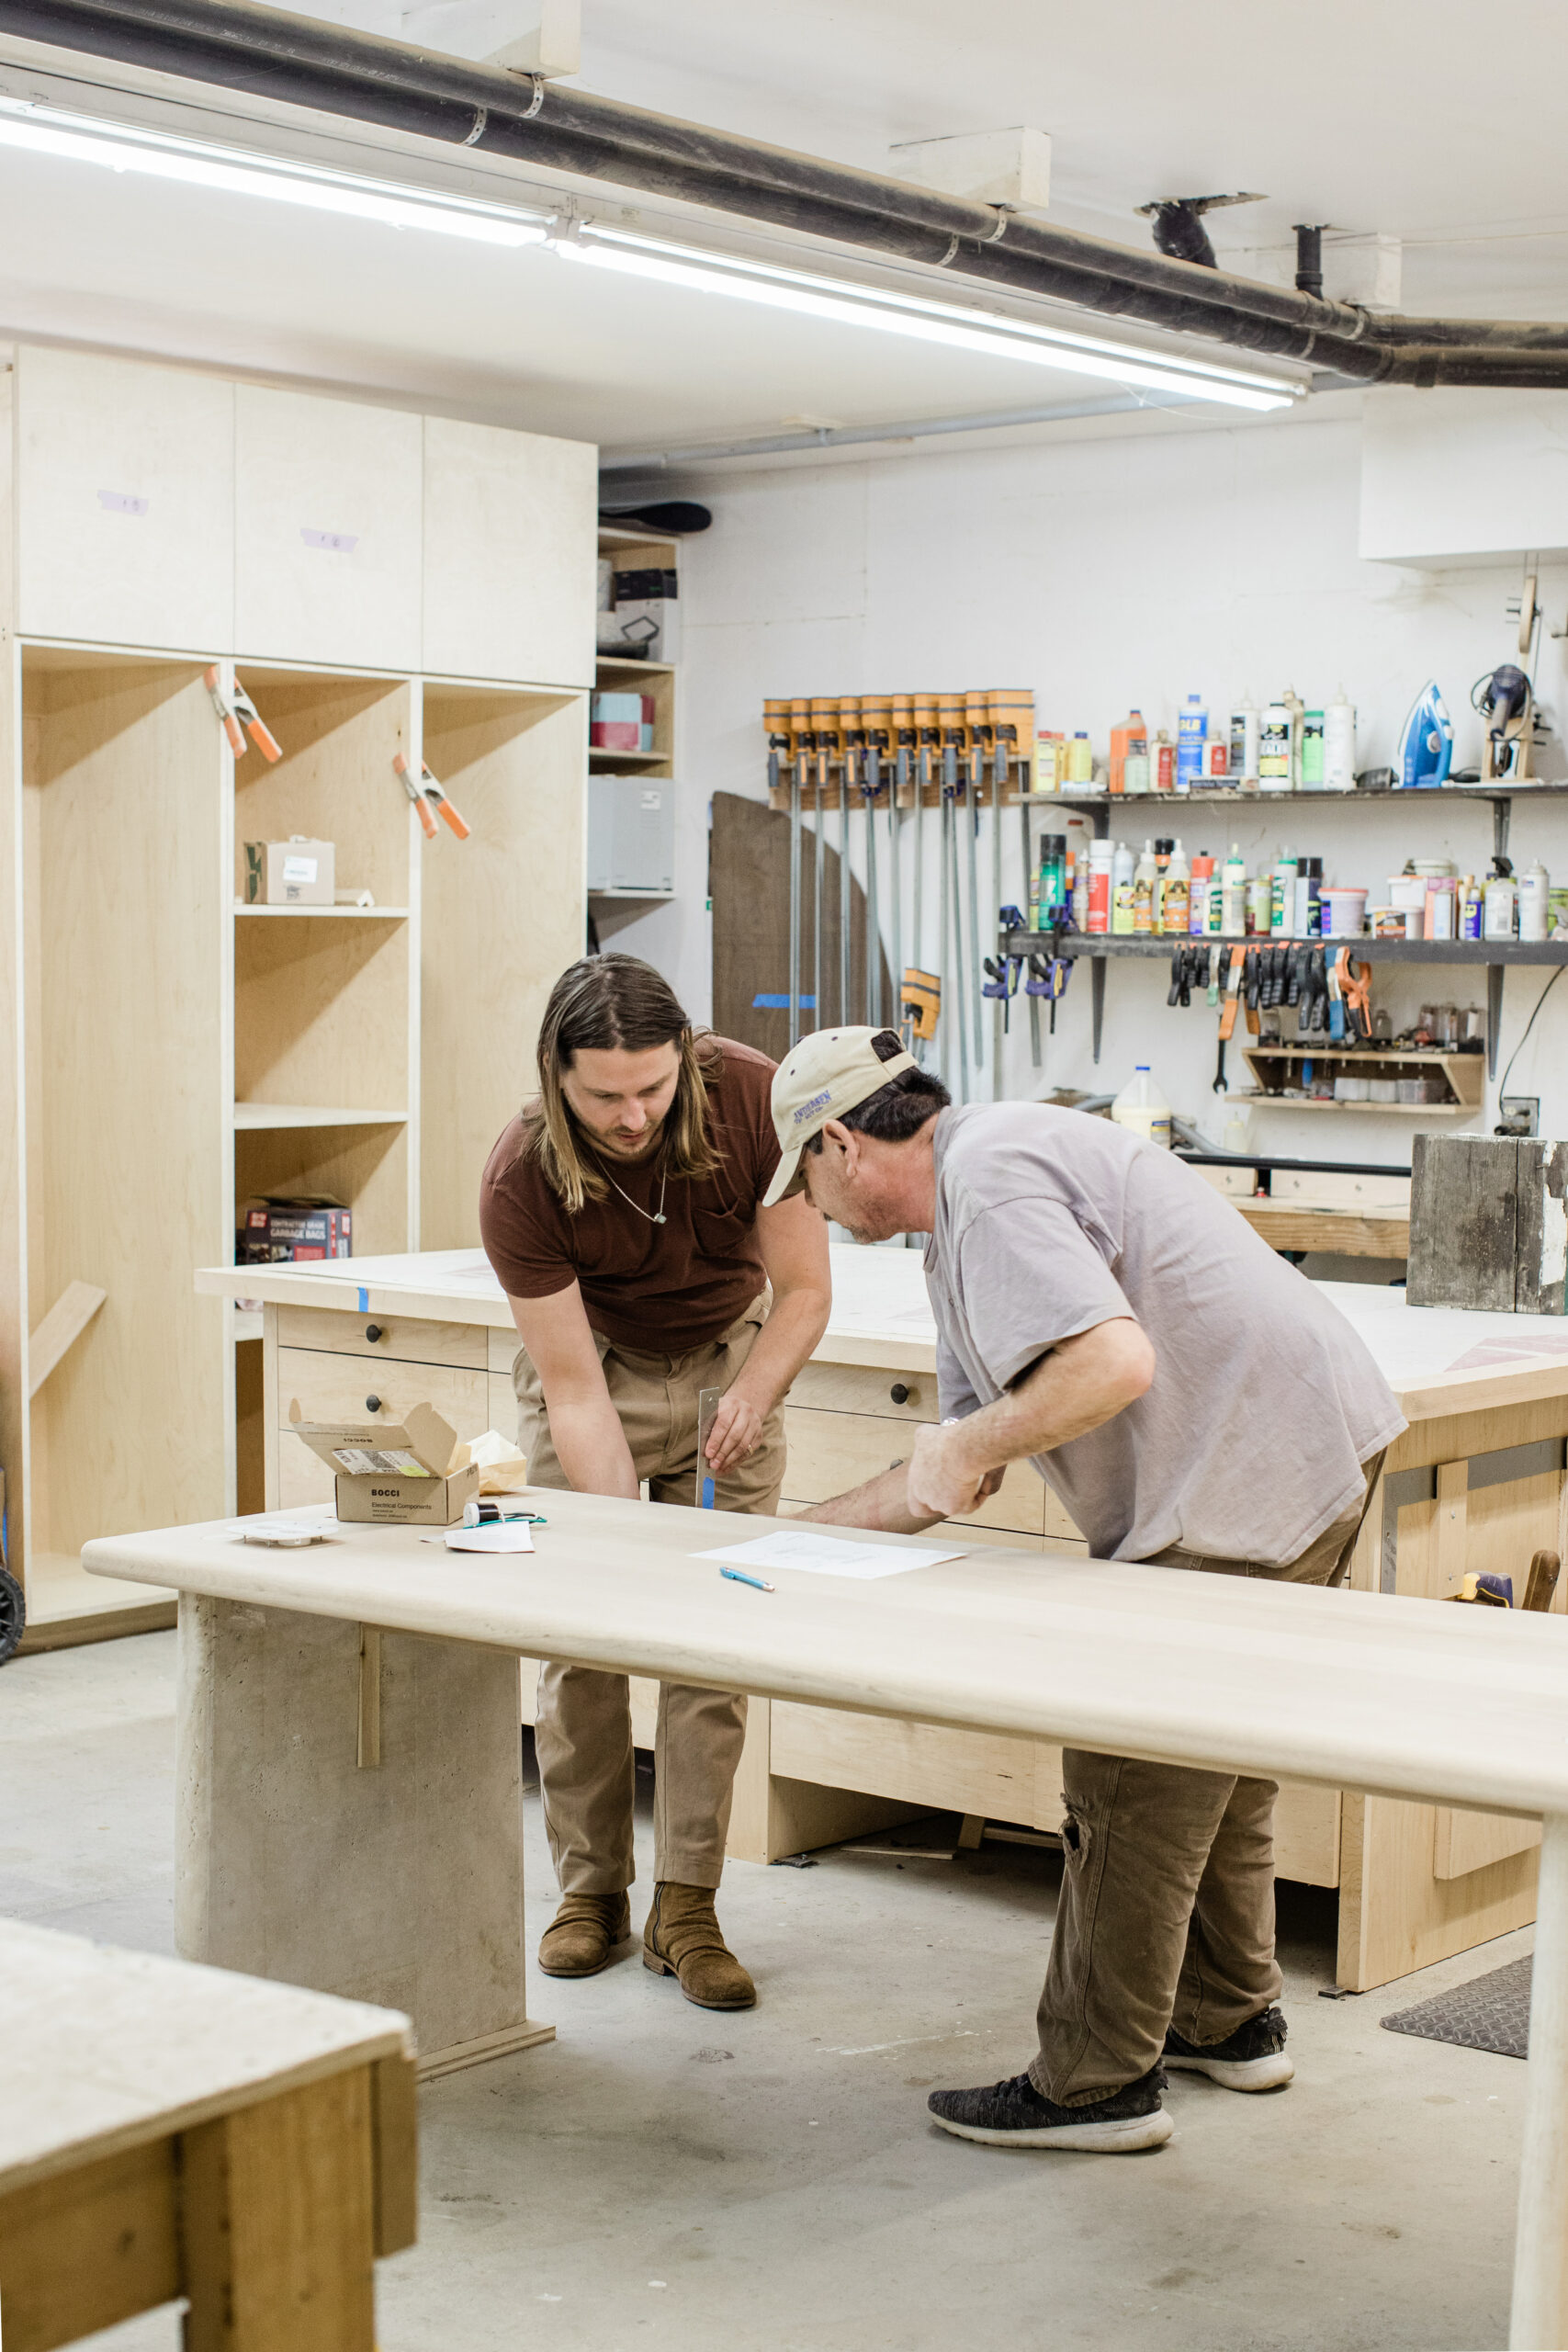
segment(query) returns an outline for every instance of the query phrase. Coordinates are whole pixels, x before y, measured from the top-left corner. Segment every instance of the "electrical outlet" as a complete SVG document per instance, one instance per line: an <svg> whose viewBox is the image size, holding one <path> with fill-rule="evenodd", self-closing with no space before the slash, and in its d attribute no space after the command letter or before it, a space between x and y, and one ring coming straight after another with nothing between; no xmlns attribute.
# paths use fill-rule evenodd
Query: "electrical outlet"
<svg viewBox="0 0 1568 2352"><path fill-rule="evenodd" d="M1502 1097L1499 1104L1500 1117L1496 1131L1500 1135L1519 1137L1535 1137L1539 1133L1540 1098L1513 1095Z"/></svg>

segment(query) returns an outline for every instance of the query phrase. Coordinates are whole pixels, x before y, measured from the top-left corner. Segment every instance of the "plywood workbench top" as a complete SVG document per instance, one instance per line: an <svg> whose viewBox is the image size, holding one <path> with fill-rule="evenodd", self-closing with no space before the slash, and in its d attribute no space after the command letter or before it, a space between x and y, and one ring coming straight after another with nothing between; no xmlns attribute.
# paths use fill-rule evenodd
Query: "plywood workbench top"
<svg viewBox="0 0 1568 2352"><path fill-rule="evenodd" d="M359 2064L406 2052L409 2021L394 2012L215 1969L109 1947L24 1923L0 1920L0 1976L6 1992L5 2093L0 2101L0 2193L119 2151Z"/></svg>
<svg viewBox="0 0 1568 2352"><path fill-rule="evenodd" d="M99 1540L83 1555L90 1572L176 1587L191 1593L655 1677L965 1728L1076 1741L1111 1752L1525 1814L1568 1810L1568 1621L1209 1575L1177 1575L1147 1566L986 1551L867 1583L778 1567L773 1594L727 1581L703 1552L795 1523L552 1491L534 1555L488 1556L449 1552L411 1529L348 1528L306 1551L246 1544L227 1522Z"/></svg>
<svg viewBox="0 0 1568 2352"><path fill-rule="evenodd" d="M1325 1283L1317 1285L1359 1333L1412 1421L1437 1414L1523 1403L1568 1392L1568 1318L1409 1306L1403 1288L1376 1284ZM198 1290L220 1295L369 1314L385 1313L509 1329L512 1317L483 1250L472 1250L279 1266L204 1269L196 1276ZM829 1327L814 1354L817 1362L930 1374L935 1366L935 1330L917 1249L837 1247L831 1252L834 1295Z"/></svg>

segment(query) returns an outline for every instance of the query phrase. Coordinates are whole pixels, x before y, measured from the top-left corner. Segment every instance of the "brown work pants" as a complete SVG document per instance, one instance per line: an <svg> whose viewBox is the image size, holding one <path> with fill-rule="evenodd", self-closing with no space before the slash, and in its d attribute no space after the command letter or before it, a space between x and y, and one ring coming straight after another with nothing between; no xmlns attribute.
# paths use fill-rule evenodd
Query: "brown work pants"
<svg viewBox="0 0 1568 2352"><path fill-rule="evenodd" d="M627 1677L548 1662L540 1668L536 1736L547 1833L562 1894L616 1894L633 1883L634 1756ZM735 1774L745 1738L746 1697L694 1686L660 1685L655 1747L655 1881L716 1888L720 1883ZM609 1395L619 1417L639 1480L647 1480L652 1502L691 1505L696 1498L698 1397L704 1388L728 1388L739 1373L765 1320L766 1300L761 1297L717 1341L674 1355L626 1350L595 1335ZM782 1407L773 1411L754 1453L716 1480L715 1503L722 1510L774 1512L783 1482L785 1449ZM529 1485L565 1489L570 1484L556 1454L539 1377L525 1351L520 1351L513 1367L519 1408L518 1444L527 1458Z"/></svg>
<svg viewBox="0 0 1568 2352"><path fill-rule="evenodd" d="M1038 2091L1061 2106L1091 2105L1147 2073L1160 2057L1168 2026L1197 2045L1221 2042L1279 1998L1282 1980L1276 1962L1272 1820L1276 1783L1071 1749L1064 1750L1063 1881L1038 2021L1040 2050L1029 2071ZM1364 1500L1291 1564L1277 1566L1167 1550L1147 1565L1314 1584L1333 1583L1357 1539L1366 1510ZM1365 1465L1368 1497L1382 1464L1381 1454Z"/></svg>

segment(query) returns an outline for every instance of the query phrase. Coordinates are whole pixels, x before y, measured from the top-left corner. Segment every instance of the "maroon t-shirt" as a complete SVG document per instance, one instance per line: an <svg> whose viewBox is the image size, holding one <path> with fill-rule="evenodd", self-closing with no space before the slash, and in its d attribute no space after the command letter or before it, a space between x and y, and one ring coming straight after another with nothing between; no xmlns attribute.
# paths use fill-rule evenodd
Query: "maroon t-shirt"
<svg viewBox="0 0 1568 2352"><path fill-rule="evenodd" d="M490 1155L480 1186L479 1221L482 1242L496 1275L510 1297L544 1298L579 1282L590 1325L615 1344L671 1354L716 1340L763 1289L766 1278L756 1238L756 1214L781 1157L770 1110L773 1061L742 1044L715 1037L723 1060L718 1069L705 1069L708 1136L722 1164L712 1178L663 1180L660 1152L635 1164L584 1152L613 1184L604 1201L588 1200L574 1216L566 1210L525 1142L523 1115L510 1122ZM653 1224L663 1191L664 1225Z"/></svg>

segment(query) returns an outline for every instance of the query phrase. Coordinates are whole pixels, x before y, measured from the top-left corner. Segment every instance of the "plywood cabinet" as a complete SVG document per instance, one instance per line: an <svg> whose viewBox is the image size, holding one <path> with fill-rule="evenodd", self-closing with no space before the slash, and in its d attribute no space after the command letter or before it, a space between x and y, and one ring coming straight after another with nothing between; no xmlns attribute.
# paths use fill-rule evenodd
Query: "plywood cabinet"
<svg viewBox="0 0 1568 2352"><path fill-rule="evenodd" d="M513 678L586 688L594 675L594 537L597 498L596 453L589 445L433 417L424 425L423 664L429 673L455 677Z"/></svg>
<svg viewBox="0 0 1568 2352"><path fill-rule="evenodd" d="M242 384L235 389L235 643L253 656L402 670L420 667L423 469L423 419L407 413Z"/></svg>
<svg viewBox="0 0 1568 2352"><path fill-rule="evenodd" d="M30 636L220 653L232 646L234 594L233 477L235 389L230 382L188 371L27 346L17 354L17 519L19 628Z"/></svg>
<svg viewBox="0 0 1568 2352"><path fill-rule="evenodd" d="M0 976L0 1467L6 1471L12 1566L24 1576L31 1639L51 1643L170 1619L168 1597L86 1579L75 1556L90 1537L219 1515L258 1492L279 1408L233 1304L193 1294L196 1267L232 1261L237 1211L259 1194L324 1194L351 1207L357 1256L420 1247L422 1173L430 1177L434 1241L473 1243L482 1160L527 1086L536 1023L550 984L582 946L587 691L528 683L543 670L572 675L572 629L591 650L594 527L592 449L496 432L482 438L486 466L511 481L514 520L541 452L547 475L526 583L506 523L477 537L466 587L482 614L494 560L511 616L485 650L500 683L429 683L422 670L424 418L87 355L26 351L0 385L0 919L12 947ZM334 843L337 886L372 904L269 907L245 904L243 843L301 833ZM90 1324L30 1394L29 1338L73 1282L106 1293ZM491 1418L484 1343L470 1363L443 1363L413 1384L472 1435ZM243 681L283 753L232 755L206 680ZM394 761L417 776L426 757L472 829L426 841ZM324 1409L371 1392L357 1367L304 1347ZM388 1397L414 1401L409 1379L393 1366ZM449 531L443 559L455 579L463 549Z"/></svg>

